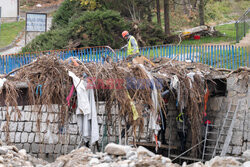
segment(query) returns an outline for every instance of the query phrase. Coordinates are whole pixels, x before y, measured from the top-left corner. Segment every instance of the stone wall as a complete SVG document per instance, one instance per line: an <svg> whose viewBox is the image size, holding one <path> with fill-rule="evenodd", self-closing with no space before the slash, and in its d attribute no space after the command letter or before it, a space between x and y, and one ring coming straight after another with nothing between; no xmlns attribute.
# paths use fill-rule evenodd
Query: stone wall
<svg viewBox="0 0 250 167"><path fill-rule="evenodd" d="M69 152L75 148L80 139L78 133L76 122L76 118L74 115L72 118L69 125L59 132L60 128L59 128L56 120L58 116L56 112L48 111L45 107L42 109L41 120L41 124L40 132L38 132L37 125L37 117L38 113L33 111L31 106L18 106L21 111L21 118L16 120L17 115L11 113L11 108L9 108L10 117L9 130L9 142L13 143L20 149L25 149L29 153L34 156L46 159L53 159L59 155ZM4 127L6 124L6 108L2 107L0 112L1 128L1 138L4 142L6 139L6 134L7 136L6 130ZM55 106L53 111L58 111ZM49 122L46 122L48 117Z"/></svg>
<svg viewBox="0 0 250 167"><path fill-rule="evenodd" d="M17 116L11 112L11 108L7 109L10 115L9 134L9 141L14 144L20 149L24 149L29 153L33 155L50 161L62 154L66 154L77 147L80 141L80 138L76 121L76 117L74 114L67 125L63 127L58 127L58 114L57 105L54 105L51 111L44 107L42 108L41 119L41 124L40 132L37 131L37 117L38 113L34 111L34 106L19 106L21 113L21 118L17 120ZM227 96L214 97L210 98L208 104L208 115L213 124L219 126L212 129L213 132L218 132L218 128L222 123L229 104L230 100L235 104L238 99L245 99L238 111L237 118L233 132L233 135L228 152L229 155L241 155L245 150L250 149L250 114L249 110L250 106L250 76L246 82L245 78L241 76L237 77L233 76L227 79ZM118 126L118 120L114 120L114 122L106 122L105 114L103 118L104 110L104 103L100 103L99 108L98 119L100 134L99 144L101 148L102 143L106 144L108 142L117 142L119 133ZM177 112L174 99L169 99L166 129L166 142L171 145L178 148L180 145L180 141L177 134L175 117L176 118L178 112ZM6 124L6 107L0 107L0 115L1 127L0 137L4 142L6 138L6 130L4 127ZM144 131L140 137L140 142L147 142L152 141L152 133L147 131L147 126L148 118L145 116L144 121L145 126ZM105 130L105 134L111 134L113 135L108 137L102 142L103 129L102 125L103 121L107 126L111 126L109 133ZM187 148L191 147L191 131L188 135ZM209 138L216 138L216 135L210 135ZM117 110L114 109L112 114L115 114ZM220 143L219 148L222 148L222 143ZM175 154L173 149L170 154ZM128 143L132 141L129 137ZM125 143L124 138L121 144ZM122 126L124 127L124 122Z"/></svg>
<svg viewBox="0 0 250 167"><path fill-rule="evenodd" d="M245 151L250 148L250 108L250 77L248 76L239 75L235 74L227 79L227 95L224 97L213 97L209 99L208 106L208 114L212 123L218 126L212 129L213 132L218 132L218 128L222 125L228 109L231 102L232 102L231 109L230 111L234 112L237 106L238 100L242 101L238 109L234 126L232 138L227 153L229 155L239 156ZM223 146L227 133L227 127L222 132L222 137L219 146L218 152L219 154ZM217 134L211 134L207 138L217 139ZM225 125L229 127L231 122L227 121ZM230 113L229 116L231 119L234 113ZM214 144L210 142L211 146Z"/></svg>

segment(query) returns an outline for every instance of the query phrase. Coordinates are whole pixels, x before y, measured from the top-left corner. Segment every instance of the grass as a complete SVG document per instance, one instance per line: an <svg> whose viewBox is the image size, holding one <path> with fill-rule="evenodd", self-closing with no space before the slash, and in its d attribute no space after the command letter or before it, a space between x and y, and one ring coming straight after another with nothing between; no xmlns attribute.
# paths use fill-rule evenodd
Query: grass
<svg viewBox="0 0 250 167"><path fill-rule="evenodd" d="M236 43L236 31L235 24L227 24L223 25L219 25L214 28L222 34L221 36L213 37L201 37L201 39L199 40L190 39L182 41L181 45L182 44L187 45L187 44L192 45L196 45L210 43L217 44L221 43L234 44Z"/></svg>
<svg viewBox="0 0 250 167"><path fill-rule="evenodd" d="M225 23L234 20L236 20L249 8L250 2L249 0L224 0L218 1L214 0L210 0L206 2L205 11L205 25L217 25L221 23ZM173 10L173 3L170 7L170 26L171 34L175 34L180 31L194 27L199 26L199 17L198 8L190 13L189 17L183 13L183 5L175 5L175 7ZM230 25L216 26L216 30L226 35L222 36L216 37L203 37L199 40L186 40L181 43L187 45L188 44L192 45L193 44L197 45L199 44L214 43L216 44L221 43L236 44L235 24L228 24ZM164 30L164 13L161 9L161 17L162 27ZM153 22L157 22L156 14L154 14L152 20ZM163 4L160 5L163 7Z"/></svg>
<svg viewBox="0 0 250 167"><path fill-rule="evenodd" d="M12 43L12 42L17 36L24 28L25 26L25 22L23 21L20 22L6 23L1 24L0 39L0 48L2 48L6 46L7 46Z"/></svg>

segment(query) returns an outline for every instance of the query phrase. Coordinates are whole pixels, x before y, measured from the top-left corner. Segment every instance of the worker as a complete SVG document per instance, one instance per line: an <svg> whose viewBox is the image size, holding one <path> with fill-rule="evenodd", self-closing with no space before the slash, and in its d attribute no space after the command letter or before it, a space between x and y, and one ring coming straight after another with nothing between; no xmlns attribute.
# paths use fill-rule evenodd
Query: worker
<svg viewBox="0 0 250 167"><path fill-rule="evenodd" d="M128 41L128 44L122 47L121 49L127 48L127 53L128 57L127 59L131 61L136 57L139 56L139 49L138 44L135 38L131 35L130 35L128 31L123 31L122 33L122 37Z"/></svg>
<svg viewBox="0 0 250 167"><path fill-rule="evenodd" d="M186 122L187 120L183 112L182 112L176 117L177 127L177 132L181 142L181 152L184 152L185 150L187 135L187 122Z"/></svg>

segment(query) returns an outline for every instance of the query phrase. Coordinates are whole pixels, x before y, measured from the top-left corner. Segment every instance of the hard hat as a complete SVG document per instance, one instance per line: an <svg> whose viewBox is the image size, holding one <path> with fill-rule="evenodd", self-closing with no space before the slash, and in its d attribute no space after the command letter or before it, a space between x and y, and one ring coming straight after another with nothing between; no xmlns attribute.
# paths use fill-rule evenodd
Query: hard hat
<svg viewBox="0 0 250 167"><path fill-rule="evenodd" d="M124 37L129 35L128 31L123 31L122 34L123 39Z"/></svg>

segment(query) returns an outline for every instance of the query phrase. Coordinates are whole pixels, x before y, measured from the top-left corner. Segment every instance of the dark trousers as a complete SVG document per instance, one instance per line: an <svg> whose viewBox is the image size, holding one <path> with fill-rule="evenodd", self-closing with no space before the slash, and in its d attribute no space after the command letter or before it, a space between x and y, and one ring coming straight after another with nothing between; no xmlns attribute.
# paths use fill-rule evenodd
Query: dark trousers
<svg viewBox="0 0 250 167"><path fill-rule="evenodd" d="M185 132L181 131L178 131L178 135L181 143L181 152L184 152L185 150L187 135L188 134L184 131Z"/></svg>

